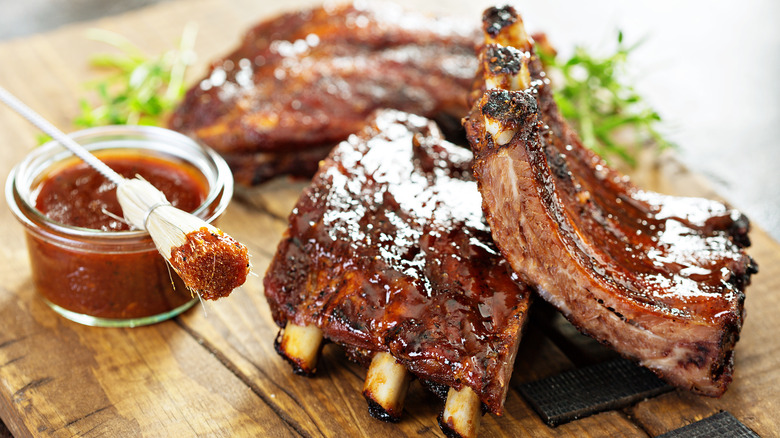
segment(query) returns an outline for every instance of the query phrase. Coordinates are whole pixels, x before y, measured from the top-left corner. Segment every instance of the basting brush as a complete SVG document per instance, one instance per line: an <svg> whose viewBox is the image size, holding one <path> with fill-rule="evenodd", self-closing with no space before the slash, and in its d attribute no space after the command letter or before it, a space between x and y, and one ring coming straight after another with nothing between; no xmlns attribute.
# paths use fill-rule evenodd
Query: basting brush
<svg viewBox="0 0 780 438"><path fill-rule="evenodd" d="M191 214L173 207L162 192L140 177L129 179L120 175L83 147L38 114L0 86L0 100L42 131L57 141L110 181L116 185L117 197L126 221L134 228L148 231L157 249L191 291L204 299L215 299L229 295L236 288L244 283L250 270L248 250L245 246L209 223Z"/></svg>

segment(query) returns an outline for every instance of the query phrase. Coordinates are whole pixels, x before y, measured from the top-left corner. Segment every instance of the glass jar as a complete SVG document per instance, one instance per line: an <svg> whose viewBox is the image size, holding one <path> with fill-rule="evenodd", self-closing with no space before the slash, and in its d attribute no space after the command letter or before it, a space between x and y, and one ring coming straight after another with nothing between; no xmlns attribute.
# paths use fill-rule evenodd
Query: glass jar
<svg viewBox="0 0 780 438"><path fill-rule="evenodd" d="M11 172L6 183L6 198L12 211L25 228L33 282L37 291L50 307L66 318L85 325L109 327L131 327L155 323L174 317L191 307L199 299L192 295L158 252L146 231L105 231L66 225L51 219L35 207L36 188L52 170L73 158L73 154L53 141L31 151ZM70 135L73 139L97 155L115 153L134 153L140 155L152 155L195 170L206 182L205 201L191 213L212 224L224 211L233 195L233 179L229 167L217 153L176 132L161 128L140 126L109 126L83 130Z"/></svg>

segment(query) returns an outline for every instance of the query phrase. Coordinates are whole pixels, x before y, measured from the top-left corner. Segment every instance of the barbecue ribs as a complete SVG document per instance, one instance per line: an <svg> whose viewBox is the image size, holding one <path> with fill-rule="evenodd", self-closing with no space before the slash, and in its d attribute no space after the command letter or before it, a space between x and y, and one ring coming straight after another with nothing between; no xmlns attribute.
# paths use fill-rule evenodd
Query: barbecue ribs
<svg viewBox="0 0 780 438"><path fill-rule="evenodd" d="M215 62L207 76L190 89L169 122L171 128L196 137L223 155L232 167L237 181L245 185L258 184L281 173L310 177L333 146L361 128L372 111L379 108L393 108L429 117L462 131L459 121L468 111L467 97L477 66L475 51L479 36L477 28L443 18L434 18L401 10L398 6L384 3L329 6L288 13L260 23L246 34L240 47L225 58Z"/></svg>
<svg viewBox="0 0 780 438"><path fill-rule="evenodd" d="M289 217L289 225L264 278L265 293L274 318L280 327L318 327L326 339L344 346L352 358L366 363L375 352L388 352L400 364L421 379L460 390L469 386L491 412L501 413L530 297L530 288L518 282L493 245L481 208L481 199L471 175L472 153L443 140L435 124L424 118L393 110L383 110L358 134L337 146L323 163Z"/></svg>
<svg viewBox="0 0 780 438"><path fill-rule="evenodd" d="M742 248L749 246L747 217L719 203L703 199L673 197L641 190L587 149L563 120L553 100L550 85L519 16L511 7L488 9L484 15L485 45L482 51L472 113L463 121L475 155L475 174L483 200L483 207L494 239L502 254L524 281L535 286L542 297L554 305L583 332L638 361L674 385L708 396L721 396L731 380L734 348L743 322L744 289L758 267Z"/></svg>

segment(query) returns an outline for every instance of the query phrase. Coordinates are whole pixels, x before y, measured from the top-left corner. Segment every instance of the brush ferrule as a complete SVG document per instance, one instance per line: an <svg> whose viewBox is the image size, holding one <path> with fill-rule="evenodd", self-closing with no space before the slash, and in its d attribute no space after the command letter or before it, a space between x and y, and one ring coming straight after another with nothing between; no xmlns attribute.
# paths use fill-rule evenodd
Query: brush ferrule
<svg viewBox="0 0 780 438"><path fill-rule="evenodd" d="M145 227L143 228L148 230L148 222L150 217L154 210L158 208L158 207L167 206L171 206L170 202L158 202L149 207L149 208L144 215L143 222L144 226Z"/></svg>

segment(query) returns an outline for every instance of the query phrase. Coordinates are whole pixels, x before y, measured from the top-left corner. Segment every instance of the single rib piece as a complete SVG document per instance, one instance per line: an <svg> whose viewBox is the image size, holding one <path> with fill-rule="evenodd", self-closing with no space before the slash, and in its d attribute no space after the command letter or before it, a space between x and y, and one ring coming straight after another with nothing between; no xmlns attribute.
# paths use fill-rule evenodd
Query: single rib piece
<svg viewBox="0 0 780 438"><path fill-rule="evenodd" d="M744 289L757 267L742 248L748 245L748 218L718 202L702 199L673 197L640 190L583 145L559 114L541 65L514 9L508 7L487 9L484 24L486 39L474 107L464 123L476 156L474 172L483 196L483 206L497 246L522 279L536 286L540 295L558 308L580 330L646 366L674 385L710 396L721 396L731 380L734 348L743 322Z"/></svg>
<svg viewBox="0 0 780 438"><path fill-rule="evenodd" d="M511 271L492 243L481 209L481 199L471 175L472 153L443 140L435 125L427 119L393 110L380 111L364 130L338 145L321 166L310 187L305 190L289 218L289 225L264 278L265 293L277 324L320 327L326 339L344 345L355 359L376 352L387 352L417 377L456 388L470 387L492 412L501 413L529 300L530 289L515 282Z"/></svg>
<svg viewBox="0 0 780 438"><path fill-rule="evenodd" d="M171 128L196 137L222 154L232 157L230 162L241 183L258 183L282 173L297 173L290 160L296 160L307 171L327 154L321 147L335 144L361 129L372 111L379 108L394 108L429 117L460 120L468 111L466 99L477 65L474 47L478 40L478 29L466 23L409 12L389 3L357 3L326 6L284 14L262 22L248 32L237 50L214 63L207 76L191 88L170 121ZM297 151L307 151L306 155L294 156Z"/></svg>

